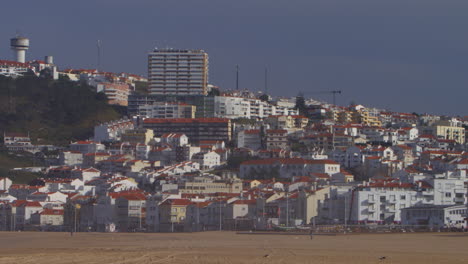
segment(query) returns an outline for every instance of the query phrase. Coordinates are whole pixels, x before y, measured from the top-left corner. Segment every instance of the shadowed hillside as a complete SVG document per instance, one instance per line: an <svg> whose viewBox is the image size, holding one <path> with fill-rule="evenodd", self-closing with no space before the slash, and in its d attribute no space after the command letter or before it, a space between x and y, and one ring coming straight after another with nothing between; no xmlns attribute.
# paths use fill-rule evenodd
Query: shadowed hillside
<svg viewBox="0 0 468 264"><path fill-rule="evenodd" d="M92 87L82 83L70 81L66 79L54 80L32 76L27 76L15 79L0 76L0 129L3 135L3 131L29 133L34 143L43 144L55 144L62 145L67 144L70 140L85 139L92 136L94 126L102 122L120 118L126 110L121 107L108 105L106 96L101 93L96 93Z"/></svg>

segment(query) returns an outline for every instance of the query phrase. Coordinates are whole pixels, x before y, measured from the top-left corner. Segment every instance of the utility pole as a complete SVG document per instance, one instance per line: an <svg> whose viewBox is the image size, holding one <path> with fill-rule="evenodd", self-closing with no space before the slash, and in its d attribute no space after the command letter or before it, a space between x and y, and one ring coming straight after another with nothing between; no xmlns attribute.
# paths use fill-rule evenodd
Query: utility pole
<svg viewBox="0 0 468 264"><path fill-rule="evenodd" d="M97 61L98 59L97 64L97 71L100 72L101 62L101 40L97 40L97 57L98 55Z"/></svg>
<svg viewBox="0 0 468 264"><path fill-rule="evenodd" d="M142 226L142 215L141 210L142 212L142 205L140 200L139 215L139 232L141 232Z"/></svg>
<svg viewBox="0 0 468 264"><path fill-rule="evenodd" d="M288 190L286 193L286 206L287 204L286 209L286 227L289 227L289 201Z"/></svg>
<svg viewBox="0 0 468 264"><path fill-rule="evenodd" d="M344 231L346 234L347 220L347 192L345 195L345 199L344 212L345 210L344 223L345 231Z"/></svg>
<svg viewBox="0 0 468 264"><path fill-rule="evenodd" d="M236 65L236 90L239 90L239 65Z"/></svg>
<svg viewBox="0 0 468 264"><path fill-rule="evenodd" d="M76 207L77 206L73 205L74 211L74 233L76 233L77 229L77 222L76 224L77 220Z"/></svg>
<svg viewBox="0 0 468 264"><path fill-rule="evenodd" d="M219 202L219 231L222 231L222 219L221 206L221 202Z"/></svg>

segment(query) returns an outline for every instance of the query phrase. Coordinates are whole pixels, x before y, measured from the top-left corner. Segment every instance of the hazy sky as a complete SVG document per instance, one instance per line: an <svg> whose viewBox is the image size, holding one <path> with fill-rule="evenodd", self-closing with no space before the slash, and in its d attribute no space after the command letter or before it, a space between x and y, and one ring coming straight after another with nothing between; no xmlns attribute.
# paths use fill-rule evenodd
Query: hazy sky
<svg viewBox="0 0 468 264"><path fill-rule="evenodd" d="M347 105L352 101L366 105L385 108L395 111L464 115L468 115L468 0L237 0L233 1L215 0L85 0L73 1L24 0L20 1L3 1L1 6L2 22L0 29L0 58L13 59L8 40L18 31L30 38L31 44L27 59L42 59L44 55L53 55L60 68L96 68L97 60L96 42L100 38L103 48L102 70L146 75L147 53L155 47L202 49L208 52L210 59L209 82L228 90L235 87L235 64L240 65L240 87L252 90L262 90L264 86L264 67L269 68L269 88L272 95L295 96L301 90L308 96L314 96L313 91L343 90L336 102L341 105ZM331 95L320 95L314 97L331 101Z"/></svg>

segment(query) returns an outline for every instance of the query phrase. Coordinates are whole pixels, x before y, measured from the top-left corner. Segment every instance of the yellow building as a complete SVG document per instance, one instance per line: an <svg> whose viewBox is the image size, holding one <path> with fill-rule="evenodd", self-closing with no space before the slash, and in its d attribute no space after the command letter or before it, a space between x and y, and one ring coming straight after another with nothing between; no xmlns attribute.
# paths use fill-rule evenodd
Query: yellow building
<svg viewBox="0 0 468 264"><path fill-rule="evenodd" d="M436 125L433 130L433 133L436 137L451 140L455 140L456 142L460 144L464 144L465 142L465 128L461 127L450 126L440 125Z"/></svg>
<svg viewBox="0 0 468 264"><path fill-rule="evenodd" d="M143 144L147 144L154 138L154 134L153 130L149 129L132 129L134 130L129 130L122 134L121 139L122 142L128 142L132 144L136 144L138 143Z"/></svg>
<svg viewBox="0 0 468 264"><path fill-rule="evenodd" d="M224 193L240 193L242 190L242 181L238 180L232 181L199 181L185 182L179 185L179 193L200 194L215 193L219 192Z"/></svg>
<svg viewBox="0 0 468 264"><path fill-rule="evenodd" d="M174 232L175 231L183 231L184 225L186 218L187 208L192 202L187 199L168 199L159 205L160 225L160 230L164 232L170 231Z"/></svg>

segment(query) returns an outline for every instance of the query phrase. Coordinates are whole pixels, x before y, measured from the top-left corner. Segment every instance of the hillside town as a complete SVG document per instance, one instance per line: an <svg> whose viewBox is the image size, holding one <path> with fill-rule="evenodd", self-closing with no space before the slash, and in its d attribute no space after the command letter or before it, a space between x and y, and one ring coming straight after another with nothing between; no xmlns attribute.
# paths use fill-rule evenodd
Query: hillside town
<svg viewBox="0 0 468 264"><path fill-rule="evenodd" d="M92 69L60 69L54 64L52 56L47 56L45 61L24 62L24 54L19 54L17 61L0 60L0 75L18 79L27 74L54 79L65 78L70 81L86 83L105 95L109 103L125 107L128 113L124 118L94 125L93 137L70 141L67 146L45 145L33 141L27 131L15 132L3 127L3 146L9 154L20 156L27 152L44 158L45 165L13 168L13 172L30 172L41 175L26 184L15 183L8 177L0 178L0 231L31 230L85 232L193 232L215 230L274 230L328 226L422 226L437 230L450 228L462 230L467 228L468 156L468 117L396 112L357 104L341 106L300 95L288 98L271 96L265 91L251 91L239 88L227 90L208 83L208 54L201 50L156 49L148 54L148 77L125 73L113 73ZM24 51L25 38L14 38L11 46ZM338 91L329 91L330 98L345 95ZM146 93L137 92L137 85L146 86Z"/></svg>

